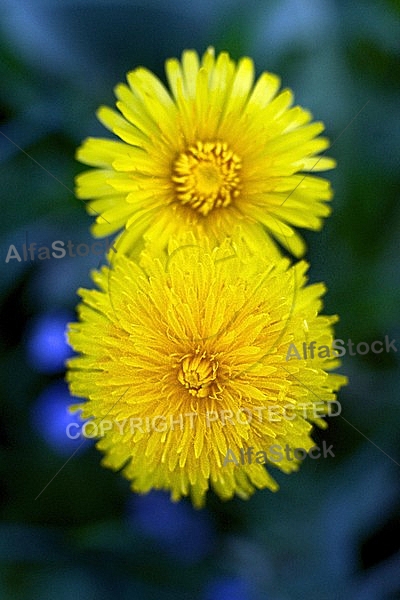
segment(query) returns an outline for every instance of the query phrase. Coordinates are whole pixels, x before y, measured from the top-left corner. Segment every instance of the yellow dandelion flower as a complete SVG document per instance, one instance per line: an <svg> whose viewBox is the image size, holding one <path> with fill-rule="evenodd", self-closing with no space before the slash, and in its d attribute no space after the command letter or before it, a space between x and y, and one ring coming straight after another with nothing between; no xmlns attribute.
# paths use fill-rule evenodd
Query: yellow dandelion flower
<svg viewBox="0 0 400 600"><path fill-rule="evenodd" d="M80 290L79 321L70 325L69 341L79 355L70 360L67 377L73 394L87 400L73 408L82 410L83 419L89 419L99 439L96 446L104 452L103 465L121 471L131 481L134 492L145 493L154 488L169 490L174 501L189 494L195 506L202 507L209 486L225 501L236 495L245 499L257 488L277 489L277 484L263 464L236 464L226 460L227 455L246 447L263 450L275 445L308 450L314 445L311 435L312 425L325 426L324 415L328 414L337 390L347 381L344 376L326 372L338 366L336 357L287 360L290 345L294 343L300 348L303 341L310 338L320 345L330 346L333 339L332 325L337 317L320 315L323 284L306 285L307 263L301 262L292 267L283 257L275 266L261 252L256 256L241 242L227 242L213 249L207 240L198 241L191 235L183 241L171 240L168 249L157 256L149 251L142 253L140 263L120 253L115 256L113 265L93 274L98 290ZM276 466L286 473L297 470L299 462L284 458Z"/></svg>
<svg viewBox="0 0 400 600"><path fill-rule="evenodd" d="M143 235L153 242L166 245L169 237L177 232L198 230L218 243L231 234L233 225L240 222L249 242L261 233L277 241L298 257L305 251L304 243L293 227L321 229L322 221L330 212L327 202L333 197L329 182L310 173L335 167L333 159L319 155L329 147L327 139L318 135L325 129L321 122L311 123L312 114L298 106L293 106L293 93L289 90L279 91L280 79L266 71L255 81L253 61L246 56L235 63L225 51L216 56L210 47L200 59L195 51L184 51L181 62L170 58L166 63L167 89L155 75L141 66L127 74L127 84L118 84L115 89L118 111L103 106L98 110L98 119L121 140L88 138L77 152L79 161L96 168L77 176L77 197L90 201L87 210L97 218L92 230L96 237L105 236L125 228L123 249L129 252Z"/></svg>

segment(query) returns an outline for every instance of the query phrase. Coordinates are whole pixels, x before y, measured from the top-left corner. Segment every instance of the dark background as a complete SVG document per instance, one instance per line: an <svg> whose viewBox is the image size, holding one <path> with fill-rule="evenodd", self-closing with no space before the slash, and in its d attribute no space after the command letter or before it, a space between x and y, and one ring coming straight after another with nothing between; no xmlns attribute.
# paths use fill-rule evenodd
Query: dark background
<svg viewBox="0 0 400 600"><path fill-rule="evenodd" d="M338 395L343 408L342 416L330 419L329 430L315 433L315 441L333 443L336 458L305 462L299 472L288 477L274 470L282 490L257 492L251 500L223 503L210 493L206 509L196 512L187 501L174 505L163 492L139 498L130 493L128 481L99 465L101 456L89 440L59 472L80 443L65 438L70 398L63 380L63 361L70 352L62 340L66 322L73 320L78 286L90 286L89 271L100 263L95 256L5 263L10 243L20 250L26 241L48 246L55 240L92 243L85 207L73 194L73 177L85 168L74 160L75 149L87 135L106 135L94 116L99 104L114 104L113 88L131 69L143 64L163 78L163 60L192 47L202 53L209 44L229 51L235 59L247 54L254 58L259 75L264 69L280 74L283 84L294 89L296 101L324 121L339 167L328 175L335 187L334 211L321 232L306 234L312 280L328 283L324 312L340 314L335 336L356 343L394 337L400 349L399 300L399 161L400 13L398 1L362 2L323 0L209 0L201 2L151 0L146 2L3 0L0 9L0 136L1 390L0 463L1 467L0 598L16 600L130 599L191 600L293 600L312 599L393 600L400 597L400 451L399 352L344 356L341 372L349 376L349 385Z"/></svg>

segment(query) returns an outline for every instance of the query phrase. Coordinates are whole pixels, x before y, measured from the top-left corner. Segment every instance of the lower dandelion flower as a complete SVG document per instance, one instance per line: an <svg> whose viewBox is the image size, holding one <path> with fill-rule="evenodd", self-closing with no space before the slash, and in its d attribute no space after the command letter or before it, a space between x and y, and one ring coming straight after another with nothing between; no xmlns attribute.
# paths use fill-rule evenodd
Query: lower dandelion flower
<svg viewBox="0 0 400 600"><path fill-rule="evenodd" d="M105 453L103 465L122 470L136 492L145 493L152 489L170 490L173 501L189 494L195 506L202 506L210 486L224 500L236 495L247 499L257 488L274 490L278 487L265 465L252 462L238 465L225 459L230 452L237 453L244 447L265 450L274 445L308 450L314 446L311 434L313 424L323 427L336 391L347 381L345 377L327 372L340 364L334 356L316 356L311 360L287 360L290 344L300 345L310 335L318 346L330 346L334 338L332 328L337 317L319 315L324 286L320 284L306 285L307 263L301 262L292 267L283 257L274 265L260 253L255 255L241 242L226 242L213 250L205 239L199 243L193 235L182 242L173 238L164 254L142 252L140 264L118 252L112 265L93 274L99 290L80 290L79 322L70 325L69 341L80 355L69 360L68 378L73 395L88 399L76 407L82 410L82 417L92 420L100 438L96 446ZM297 469L300 462L285 457L275 465L286 473ZM290 407L290 419L283 414Z"/></svg>
<svg viewBox="0 0 400 600"><path fill-rule="evenodd" d="M77 197L89 201L88 211L97 216L92 233L100 238L123 229L124 251L130 251L143 236L153 242L166 245L170 235L195 229L217 242L231 234L232 226L240 222L249 242L260 233L272 243L276 240L298 257L305 251L304 243L294 228L321 229L323 218L331 213L327 202L333 197L329 182L315 174L335 166L334 160L321 155L329 146L327 139L319 136L325 128L321 122L311 122L312 114L298 106L293 106L293 93L289 90L279 91L280 79L265 71L255 82L253 61L246 57L235 63L225 51L215 56L211 47L200 58L195 51L184 51L181 62L173 58L166 62L168 90L156 76L143 67L127 74L128 85L120 84L115 88L118 112L105 106L98 110L99 120L120 139L88 138L78 150L77 159L95 169L80 174L77 179Z"/></svg>

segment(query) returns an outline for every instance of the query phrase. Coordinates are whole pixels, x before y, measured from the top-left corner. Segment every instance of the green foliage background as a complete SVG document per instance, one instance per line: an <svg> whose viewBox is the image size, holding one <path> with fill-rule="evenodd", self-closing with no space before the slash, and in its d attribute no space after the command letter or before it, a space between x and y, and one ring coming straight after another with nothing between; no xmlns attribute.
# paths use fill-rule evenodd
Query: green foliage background
<svg viewBox="0 0 400 600"><path fill-rule="evenodd" d="M400 597L400 451L399 352L345 356L341 370L351 381L341 394L342 416L330 419L328 431L315 433L315 440L334 444L335 459L305 462L299 472L288 477L276 472L281 489L278 493L258 492L248 503L237 500L224 504L210 494L206 512L212 531L208 552L188 565L139 528L129 513L136 510L127 482L100 466L100 455L93 447L73 457L36 501L36 497L67 460L53 450L31 418L38 394L61 376L40 375L27 360L26 347L30 324L36 315L56 309L74 310L77 287L90 285L89 270L98 266L95 256L64 261L4 263L10 243L21 246L26 239L91 241L88 231L91 220L73 193L73 177L83 169L74 159L75 149L86 136L105 134L93 115L100 104L113 105L113 86L124 79L127 71L141 64L163 76L163 60L193 46L201 53L209 45L228 50L236 59L243 55L253 56L259 75L264 69L280 74L284 87L292 87L297 101L325 123L339 167L329 175L335 189L334 209L322 232L306 234L312 281L326 281L328 288L324 312L340 314L335 336L347 340L372 342L387 335L400 343L399 308L399 235L400 231L399 170L400 7L396 0L360 2L326 0L183 2L66 1L13 3L9 0L0 7L0 167L1 196L0 245L1 280L1 392L0 461L1 468L0 597L9 600L97 598L190 599L220 600L226 598L286 600L315 599L393 600ZM239 586L229 592L217 585L223 578Z"/></svg>

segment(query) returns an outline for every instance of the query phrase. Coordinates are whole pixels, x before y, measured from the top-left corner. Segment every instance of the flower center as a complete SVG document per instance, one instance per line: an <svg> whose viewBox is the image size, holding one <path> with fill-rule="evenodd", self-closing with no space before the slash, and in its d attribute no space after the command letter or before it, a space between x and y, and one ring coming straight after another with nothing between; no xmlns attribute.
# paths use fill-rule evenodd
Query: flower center
<svg viewBox="0 0 400 600"><path fill-rule="evenodd" d="M207 357L206 351L201 354L189 355L184 356L181 360L181 367L178 375L178 379L183 386L188 390L191 395L201 398L204 398L208 396L215 381L218 367L218 363L212 358Z"/></svg>
<svg viewBox="0 0 400 600"><path fill-rule="evenodd" d="M227 206L239 195L241 186L239 174L242 166L240 158L230 150L226 143L218 142L198 142L185 152L180 154L174 163L172 180L175 184L177 197L181 203L199 211L203 216L207 216L212 209Z"/></svg>

